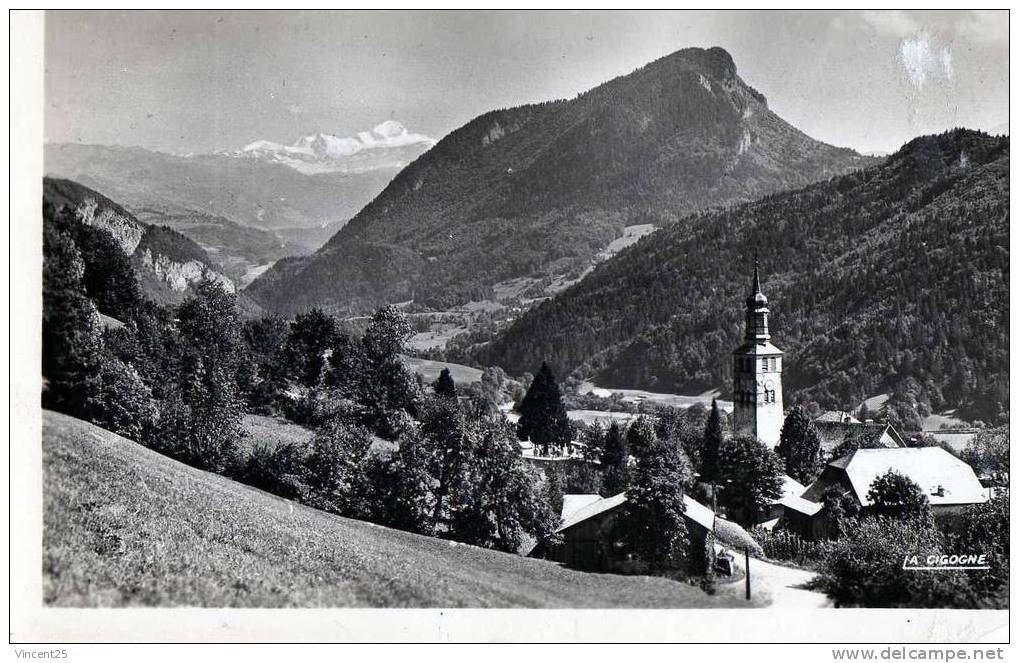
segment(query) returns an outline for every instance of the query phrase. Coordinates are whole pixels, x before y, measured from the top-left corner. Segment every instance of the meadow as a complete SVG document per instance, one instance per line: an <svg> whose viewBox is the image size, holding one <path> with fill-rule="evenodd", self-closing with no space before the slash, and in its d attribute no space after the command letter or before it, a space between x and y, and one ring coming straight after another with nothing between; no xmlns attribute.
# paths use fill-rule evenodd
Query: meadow
<svg viewBox="0 0 1019 663"><path fill-rule="evenodd" d="M113 433L69 416L46 411L43 420L44 518L43 592L46 605L67 607L166 606L243 607L555 607L598 608L621 607L670 608L742 607L738 599L707 595L695 587L662 578L592 574L568 570L556 564L409 533L327 514L174 461Z"/></svg>

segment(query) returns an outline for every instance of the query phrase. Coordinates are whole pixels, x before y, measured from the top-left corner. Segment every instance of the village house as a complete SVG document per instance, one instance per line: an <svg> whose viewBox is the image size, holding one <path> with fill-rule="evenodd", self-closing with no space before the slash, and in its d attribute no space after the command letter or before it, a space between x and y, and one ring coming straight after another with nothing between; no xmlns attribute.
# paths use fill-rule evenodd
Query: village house
<svg viewBox="0 0 1019 663"><path fill-rule="evenodd" d="M822 453L825 458L829 458L834 450L849 439L855 439L861 448L900 448L906 446L903 437L891 424L868 421L863 423L855 419L849 420L822 420L818 418L814 422L820 436Z"/></svg>
<svg viewBox="0 0 1019 663"><path fill-rule="evenodd" d="M862 422L847 411L827 411L814 419L815 423L826 422L850 423L857 424Z"/></svg>
<svg viewBox="0 0 1019 663"><path fill-rule="evenodd" d="M880 476L891 470L907 477L919 486L928 499L935 519L942 527L953 528L966 507L988 501L986 492L970 466L941 448L927 447L923 448L897 448L861 449L829 463L818 478L800 496L784 496L780 501L781 511L778 516L787 528L806 538L814 540L827 537L831 525L822 504L826 492L835 490L853 498L863 513L873 506L868 496L871 485Z"/></svg>
<svg viewBox="0 0 1019 663"><path fill-rule="evenodd" d="M553 547L541 542L529 555L533 557L540 557L557 561L567 566L583 570L607 572L625 572L637 570L631 560L624 559L613 547L613 531L626 503L625 492L605 499L598 495L564 495L560 526L556 530L562 541ZM716 540L740 548L744 545L750 545L757 551L755 543L749 533L734 523L718 517L707 507L684 494L685 511L684 516L691 551L706 549L710 533L712 543Z"/></svg>

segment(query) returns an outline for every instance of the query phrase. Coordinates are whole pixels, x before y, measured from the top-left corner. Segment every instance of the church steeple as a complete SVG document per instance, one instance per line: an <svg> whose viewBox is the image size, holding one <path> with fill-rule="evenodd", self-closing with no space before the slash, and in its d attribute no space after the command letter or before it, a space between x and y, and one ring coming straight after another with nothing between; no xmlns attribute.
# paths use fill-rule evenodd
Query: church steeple
<svg viewBox="0 0 1019 663"><path fill-rule="evenodd" d="M782 351L770 343L768 300L761 288L760 267L755 255L753 275L749 294L745 302L745 331L743 344L733 352L733 379L734 427L737 432L753 435L773 449L778 443L783 421L782 380Z"/></svg>
<svg viewBox="0 0 1019 663"><path fill-rule="evenodd" d="M768 301L761 289L759 263L755 257L754 269L750 295L746 298L746 316L745 341L749 343L762 343L770 340L770 334L768 328Z"/></svg>

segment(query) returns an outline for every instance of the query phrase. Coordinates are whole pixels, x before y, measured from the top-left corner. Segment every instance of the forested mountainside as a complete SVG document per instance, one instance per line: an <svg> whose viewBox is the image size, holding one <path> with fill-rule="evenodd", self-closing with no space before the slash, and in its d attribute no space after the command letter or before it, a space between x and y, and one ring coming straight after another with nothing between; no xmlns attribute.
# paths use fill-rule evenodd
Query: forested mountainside
<svg viewBox="0 0 1019 663"><path fill-rule="evenodd" d="M319 306L334 312L359 313L381 303L411 300L438 308L491 297L493 284L521 276L575 275L628 224L666 225L695 210L747 200L848 172L877 161L811 139L769 111L765 97L740 79L730 55L723 50L693 48L680 51L571 99L495 111L482 115L449 135L398 174L385 190L313 256L283 260L252 283L246 292L267 309L288 313Z"/></svg>
<svg viewBox="0 0 1019 663"><path fill-rule="evenodd" d="M143 293L154 301L162 303L176 303L182 301L195 285L204 280L213 280L223 283L232 292L234 284L223 272L219 264L211 258L201 246L171 228L142 223L123 207L98 192L73 181L48 178L43 179L43 205L52 205L55 211L66 209L83 226L105 232L129 261ZM95 238L94 233L84 234L77 232L81 250L88 251L90 247L106 252L105 242ZM103 313L115 316L115 312L101 309Z"/></svg>
<svg viewBox="0 0 1019 663"><path fill-rule="evenodd" d="M787 403L815 401L827 409L854 406L865 397L889 390L935 408L960 407L968 419L994 420L1006 416L1008 399L1009 139L961 129L915 139L880 165L747 204L708 211L644 239L601 266L575 286L528 312L500 336L472 349L472 360L522 374L547 360L561 376L573 372L607 386L693 393L730 384L730 355L742 335L743 307L755 253L762 264L764 293L769 297L773 342L786 352L785 389Z"/></svg>

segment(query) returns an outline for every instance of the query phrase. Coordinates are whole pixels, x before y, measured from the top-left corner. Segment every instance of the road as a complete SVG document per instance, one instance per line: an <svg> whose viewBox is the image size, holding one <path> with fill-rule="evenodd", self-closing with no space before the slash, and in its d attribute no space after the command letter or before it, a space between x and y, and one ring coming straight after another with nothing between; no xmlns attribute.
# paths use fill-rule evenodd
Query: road
<svg viewBox="0 0 1019 663"><path fill-rule="evenodd" d="M766 607L773 609L801 609L834 607L831 601L824 593L805 589L805 584L816 576L814 572L774 564L752 557L750 561L751 581L751 591L757 606L767 601ZM745 590L744 580L723 586L723 592L742 595ZM744 568L744 557L742 553L733 553L740 569Z"/></svg>

